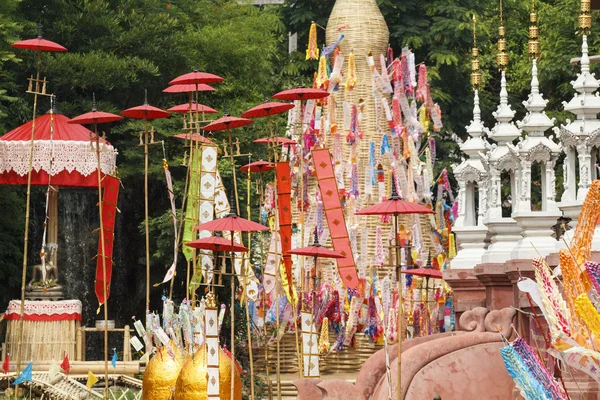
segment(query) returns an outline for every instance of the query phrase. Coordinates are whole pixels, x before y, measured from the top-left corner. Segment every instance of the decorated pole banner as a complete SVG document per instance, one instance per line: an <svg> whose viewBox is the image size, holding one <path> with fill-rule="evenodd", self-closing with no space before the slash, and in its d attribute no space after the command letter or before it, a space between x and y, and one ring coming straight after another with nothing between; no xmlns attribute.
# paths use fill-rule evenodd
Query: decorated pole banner
<svg viewBox="0 0 600 400"><path fill-rule="evenodd" d="M329 149L326 148L322 149L312 149L312 155L319 187L332 242L332 246L334 250L344 255L344 258L336 259L339 274L345 286L349 289L355 289L358 285L358 276L345 221L344 212L341 204Z"/></svg>
<svg viewBox="0 0 600 400"><path fill-rule="evenodd" d="M303 374L304 378L316 378L320 377L319 364L319 353L317 331L314 322L314 318L312 313L303 311L301 314L302 341L304 362L303 363Z"/></svg>
<svg viewBox="0 0 600 400"><path fill-rule="evenodd" d="M117 209L117 202L120 183L120 179L106 174L102 182L104 190L102 205L104 240L104 246L99 239L95 286L95 292L100 304L105 304L103 284L104 284L103 273L103 264L102 260L104 257L106 268L106 296L110 298L110 286L112 271L113 260L112 259L114 239L114 228ZM104 255L102 249L104 247Z"/></svg>
<svg viewBox="0 0 600 400"><path fill-rule="evenodd" d="M218 311L213 296L209 293L206 304L205 317L205 330L207 350L206 354L208 379L207 377L207 394L208 400L220 399L220 388L219 384L220 380L219 373L219 366L220 362L219 357L219 336Z"/></svg>
<svg viewBox="0 0 600 400"><path fill-rule="evenodd" d="M279 230L281 242L281 246L287 281L287 286L288 290L293 287L292 274L292 262L291 255L286 253L291 250L292 240L292 226L291 195L290 167L288 162L277 162L276 167L277 188L278 202ZM289 300L293 293L287 293Z"/></svg>
<svg viewBox="0 0 600 400"><path fill-rule="evenodd" d="M201 148L200 181L199 194L199 224L208 222L214 220L214 208L216 188L217 158L217 146L207 144L203 144ZM202 277L208 283L212 283L214 265L213 252L206 250L200 250L199 261L201 266ZM199 231L199 239L211 236L213 234L208 231ZM194 276L195 281L199 282L200 277Z"/></svg>

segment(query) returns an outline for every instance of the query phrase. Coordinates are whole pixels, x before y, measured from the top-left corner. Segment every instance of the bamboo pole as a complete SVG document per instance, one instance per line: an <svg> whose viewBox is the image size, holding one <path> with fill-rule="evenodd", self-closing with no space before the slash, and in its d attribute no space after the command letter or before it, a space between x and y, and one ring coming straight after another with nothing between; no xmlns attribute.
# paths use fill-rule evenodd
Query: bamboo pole
<svg viewBox="0 0 600 400"><path fill-rule="evenodd" d="M30 210L32 169L34 148L37 105L37 100L39 88L39 84L41 61L41 51L38 50L36 79L34 97L32 126L30 144L27 184L26 205L26 211L24 233L24 245L22 271L21 301L20 308L20 314L19 329L17 347L17 377L21 370L21 353L22 349L24 314L26 279L28 248L29 228ZM18 388L19 384L15 386L14 399L17 400Z"/></svg>
<svg viewBox="0 0 600 400"><path fill-rule="evenodd" d="M231 230L231 244L232 248L231 253L231 269L232 271L230 284L231 294L231 347L232 363L231 374L230 397L232 400L234 399L235 379L235 328L234 330L235 322L235 252L233 251L234 241L234 232ZM231 159L235 199L235 214L239 215L239 204L236 175L235 160L233 150L233 143L231 130L227 128L230 148L230 159ZM230 203L230 207L234 207L234 205Z"/></svg>
<svg viewBox="0 0 600 400"><path fill-rule="evenodd" d="M104 312L104 371L105 377L104 398L108 399L109 390L108 373L108 324L107 293L106 261L105 240L103 226L103 213L101 173L100 156L100 145L97 127L97 123L94 123L94 128L96 139L97 172L98 189L99 209L100 240L102 252L101 256L102 262L103 282ZM146 167L147 165L147 156L146 158ZM146 197L146 205L147 203L147 195Z"/></svg>
<svg viewBox="0 0 600 400"><path fill-rule="evenodd" d="M254 385L255 387L254 376L253 358L252 339L252 334L247 288L248 281L247 279L248 275L246 271L246 256L242 261L242 267L241 271L244 279L243 289L244 291L243 295L244 299L246 316L246 324L249 356L251 387L250 385L251 392L249 400L254 400L255 394ZM251 173L250 168L248 168L247 175L247 215L249 220L251 220L250 204L251 190ZM251 249L251 232L248 232L248 245ZM248 262L248 268L250 268L250 253L247 254ZM249 156L249 162L250 160L250 154Z"/></svg>
<svg viewBox="0 0 600 400"><path fill-rule="evenodd" d="M144 170L145 174L144 179L144 194L145 216L145 224L146 266L146 312L150 312L150 263L149 224L148 217L149 219L148 190L148 166L149 162L148 145L147 118L144 118Z"/></svg>
<svg viewBox="0 0 600 400"><path fill-rule="evenodd" d="M189 184L190 184L193 155L193 132L190 125L190 152L188 165L188 169L186 173L186 178L183 197L182 201L180 221L178 231L178 243L181 239L181 246L183 246L183 229L185 221L187 195ZM189 261L187 261L186 286L186 297L188 296L189 290L189 270L190 268ZM172 300L172 295L174 283L175 274L171 279L170 286L169 300ZM191 92L189 96L190 110L190 124L192 120L191 106L192 108L192 95ZM187 142L187 139L184 139L184 147Z"/></svg>
<svg viewBox="0 0 600 400"><path fill-rule="evenodd" d="M402 343L402 338L404 331L402 324L403 320L403 301L402 284L401 261L401 257L398 240L398 214L394 214L394 236L396 263L398 293L399 309L397 315L398 337L397 366L397 377L398 381L397 386L398 394L398 400L402 400L401 379L401 365Z"/></svg>

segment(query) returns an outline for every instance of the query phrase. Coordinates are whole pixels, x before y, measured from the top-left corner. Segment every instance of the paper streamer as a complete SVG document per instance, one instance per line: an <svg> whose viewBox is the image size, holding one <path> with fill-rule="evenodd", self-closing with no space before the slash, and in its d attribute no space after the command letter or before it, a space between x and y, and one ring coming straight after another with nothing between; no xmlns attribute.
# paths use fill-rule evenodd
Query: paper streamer
<svg viewBox="0 0 600 400"><path fill-rule="evenodd" d="M166 160L163 160L165 176L171 207L172 218L174 227L174 255L173 262L171 266L168 270L162 282L160 283L165 283L171 280L175 274L178 255L177 216L174 195L173 188L172 179Z"/></svg>
<svg viewBox="0 0 600 400"><path fill-rule="evenodd" d="M341 253L345 257L336 260L339 274L345 286L350 289L355 289L358 285L358 277L354 257L351 249L351 245L345 221L344 212L341 204L336 181L333 170L331 156L328 149L317 149L312 151L315 172L317 178L326 217L332 241L332 245L335 251Z"/></svg>

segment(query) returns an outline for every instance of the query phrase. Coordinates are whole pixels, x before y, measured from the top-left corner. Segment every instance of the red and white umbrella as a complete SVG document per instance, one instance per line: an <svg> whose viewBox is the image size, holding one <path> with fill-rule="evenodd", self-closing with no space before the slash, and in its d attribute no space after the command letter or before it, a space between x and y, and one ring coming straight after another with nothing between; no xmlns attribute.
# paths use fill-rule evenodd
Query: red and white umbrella
<svg viewBox="0 0 600 400"><path fill-rule="evenodd" d="M91 131L80 125L69 124L70 119L61 114L53 114L40 115L35 121L34 144L34 152L31 184L36 185L48 185L50 178L52 185L71 187L97 187L97 163L96 154L90 143L90 138L95 136ZM0 184L8 184L23 185L27 184L27 176L29 168L29 156L32 125L32 120L0 137ZM100 139L105 151L101 151L101 174L111 174L115 168L117 151L110 143ZM52 140L50 140L50 128L53 124Z"/></svg>

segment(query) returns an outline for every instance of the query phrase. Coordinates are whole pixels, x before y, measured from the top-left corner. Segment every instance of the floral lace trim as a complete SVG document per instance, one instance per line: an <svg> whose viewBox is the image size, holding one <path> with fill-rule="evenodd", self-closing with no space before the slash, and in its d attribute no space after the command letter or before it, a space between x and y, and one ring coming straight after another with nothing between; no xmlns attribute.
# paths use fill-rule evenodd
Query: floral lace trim
<svg viewBox="0 0 600 400"><path fill-rule="evenodd" d="M87 141L58 141L41 140L34 142L33 162L32 166L34 171L38 172L42 170L46 172L51 176L56 175L63 171L71 172L76 171L83 176L88 176L97 170L97 160L95 150L95 144ZM28 173L29 161L30 143L23 141L0 141L0 174L13 171L22 177ZM101 171L106 174L114 173L117 152L112 145L101 145L100 161ZM53 160L51 164L50 160L53 153Z"/></svg>
<svg viewBox="0 0 600 400"><path fill-rule="evenodd" d="M63 301L25 301L25 315L62 315L66 314L71 315L76 314L81 316L82 310L82 303L78 300L65 300ZM20 315L20 308L21 304L20 300L10 300L6 315L14 314Z"/></svg>

